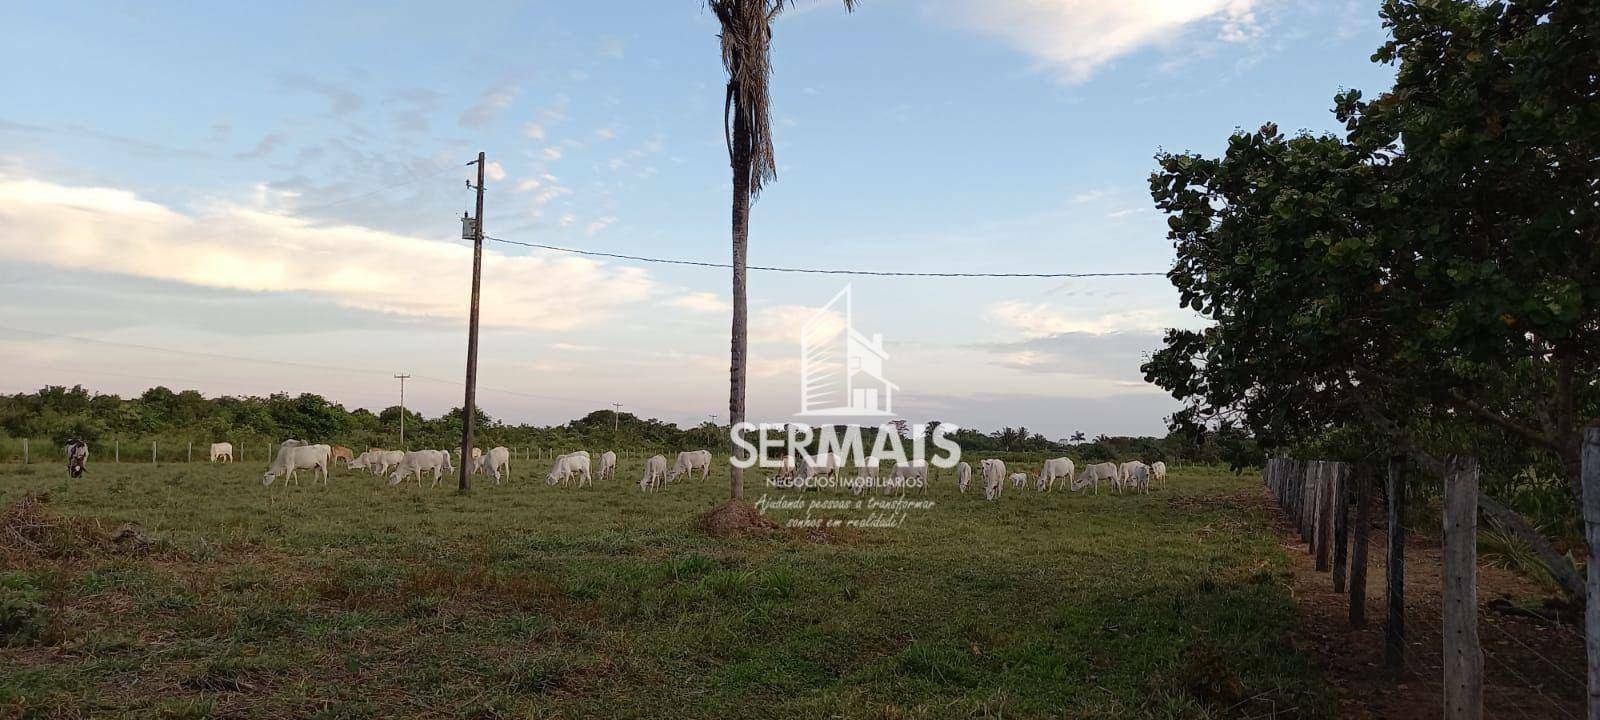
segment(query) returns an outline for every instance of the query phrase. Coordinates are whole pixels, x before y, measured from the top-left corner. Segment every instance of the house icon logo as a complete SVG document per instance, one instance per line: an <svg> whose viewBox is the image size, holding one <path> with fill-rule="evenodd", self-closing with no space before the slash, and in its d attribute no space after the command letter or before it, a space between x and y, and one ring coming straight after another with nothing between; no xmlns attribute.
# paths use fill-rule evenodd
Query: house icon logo
<svg viewBox="0 0 1600 720"><path fill-rule="evenodd" d="M899 388L883 376L884 361L889 357L883 346L882 334L877 333L867 336L853 328L851 286L847 285L802 325L800 341L801 416L892 416L892 394Z"/></svg>

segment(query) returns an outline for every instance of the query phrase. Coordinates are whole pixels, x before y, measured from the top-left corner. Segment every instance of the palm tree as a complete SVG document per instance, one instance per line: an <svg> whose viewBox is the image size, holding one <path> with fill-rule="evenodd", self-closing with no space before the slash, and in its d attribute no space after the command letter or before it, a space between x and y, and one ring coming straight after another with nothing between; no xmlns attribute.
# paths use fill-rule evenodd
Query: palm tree
<svg viewBox="0 0 1600 720"><path fill-rule="evenodd" d="M729 420L731 428L744 421L747 354L747 259L750 204L767 182L776 178L769 112L770 51L771 23L793 0L709 0L705 2L720 22L722 58L728 77L725 99L725 137L732 169L733 310L730 375ZM736 501L744 500L742 470L734 466L730 473L731 498ZM854 9L855 0L842 0L848 12Z"/></svg>

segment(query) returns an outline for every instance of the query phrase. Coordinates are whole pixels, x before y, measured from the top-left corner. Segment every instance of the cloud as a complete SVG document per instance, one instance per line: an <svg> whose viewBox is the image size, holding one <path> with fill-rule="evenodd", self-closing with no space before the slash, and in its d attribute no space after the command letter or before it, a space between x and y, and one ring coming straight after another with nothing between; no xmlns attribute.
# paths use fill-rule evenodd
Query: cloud
<svg viewBox="0 0 1600 720"><path fill-rule="evenodd" d="M542 157L547 161L555 161L560 159L563 155L563 151L560 147L554 146L543 148Z"/></svg>
<svg viewBox="0 0 1600 720"><path fill-rule="evenodd" d="M247 160L260 158L272 153L276 149L288 138L281 133L272 133L263 137L253 149L241 152L234 155L235 160Z"/></svg>
<svg viewBox="0 0 1600 720"><path fill-rule="evenodd" d="M624 56L625 44L622 39L608 36L601 40L599 51L601 56L612 59L622 59Z"/></svg>
<svg viewBox="0 0 1600 720"><path fill-rule="evenodd" d="M504 180L507 174L500 162L490 161L485 166L485 176L488 181L498 182Z"/></svg>
<svg viewBox="0 0 1600 720"><path fill-rule="evenodd" d="M530 140L539 141L543 141L546 137L545 130L542 125L532 122L528 122L523 125L521 129L522 135Z"/></svg>
<svg viewBox="0 0 1600 720"><path fill-rule="evenodd" d="M616 135L615 131L610 128L599 128L594 133L597 139L604 141L614 139Z"/></svg>
<svg viewBox="0 0 1600 720"><path fill-rule="evenodd" d="M1039 61L1068 83L1085 82L1096 70L1118 58L1153 44L1169 41L1200 25L1214 26L1218 38L1226 42L1247 42L1261 33L1252 8L1261 0L989 0L981 3L970 0L949 0L931 10L959 25L1002 40Z"/></svg>
<svg viewBox="0 0 1600 720"><path fill-rule="evenodd" d="M1087 204L1103 198L1107 196L1108 192L1103 189L1095 189L1073 195L1070 199L1071 204Z"/></svg>
<svg viewBox="0 0 1600 720"><path fill-rule="evenodd" d="M593 345L586 345L561 342L556 342L551 345L551 349L563 352L595 352L603 349Z"/></svg>
<svg viewBox="0 0 1600 720"><path fill-rule="evenodd" d="M518 89L510 86L500 86L489 90L476 104L464 110L459 120L461 124L470 127L480 127L488 124L502 111L510 107L518 93Z"/></svg>
<svg viewBox="0 0 1600 720"><path fill-rule="evenodd" d="M1036 338L1066 333L1102 334L1127 331L1158 331L1167 327L1192 324L1179 309L1148 308L1098 314L1087 313L1081 316L1069 315L1065 309L1047 303L1007 300L993 303L986 307L985 314L988 319L1019 332L1026 338Z"/></svg>
<svg viewBox="0 0 1600 720"><path fill-rule="evenodd" d="M329 102L329 114L338 117L345 117L361 110L365 104L364 99L354 91L325 81L318 78L298 73L283 73L278 76L278 83L286 89L314 94L323 96Z"/></svg>
<svg viewBox="0 0 1600 720"><path fill-rule="evenodd" d="M615 217L602 217L594 220L586 225L584 231L586 235L593 236L616 221Z"/></svg>
<svg viewBox="0 0 1600 720"><path fill-rule="evenodd" d="M994 355L992 362L1002 367L1029 373L1066 374L1131 382L1144 387L1138 371L1145 354L1159 348L1162 336L1157 331L1099 333L1083 332L1068 332L1033 338L1013 343L997 343L979 346Z"/></svg>
<svg viewBox="0 0 1600 720"><path fill-rule="evenodd" d="M72 270L85 270L176 282L200 287L311 296L345 307L405 318L458 321L465 316L471 256L459 246L355 225L328 226L250 206L218 202L186 215L122 189L72 186L0 175L0 262L36 263ZM611 266L587 259L543 254L513 255L484 250L482 321L486 326L531 330L561 330L583 326L618 314L624 307L647 300L658 290L646 270ZM39 253L34 238L52 238L51 252Z"/></svg>
<svg viewBox="0 0 1600 720"><path fill-rule="evenodd" d="M715 293L709 292L691 292L686 294L679 295L670 300L669 304L675 307L700 312L712 313L729 312L731 307L729 302L723 299Z"/></svg>

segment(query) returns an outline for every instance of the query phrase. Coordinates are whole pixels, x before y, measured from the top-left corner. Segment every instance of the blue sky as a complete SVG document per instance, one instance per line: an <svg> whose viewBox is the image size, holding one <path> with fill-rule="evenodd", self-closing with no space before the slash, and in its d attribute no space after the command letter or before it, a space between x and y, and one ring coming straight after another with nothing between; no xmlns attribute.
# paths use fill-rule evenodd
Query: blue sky
<svg viewBox="0 0 1600 720"><path fill-rule="evenodd" d="M714 20L696 0L627 3L480 2L466 12L432 3L33 3L11 10L0 38L0 350L0 391L65 383L127 393L157 382L214 393L319 392L356 407L394 403L394 372L414 373L409 404L431 415L459 402L469 250L458 240L469 158L490 155L486 230L493 236L606 251L726 261L730 186L721 123L723 81ZM1166 271L1172 252L1144 182L1160 149L1217 152L1234 129L1272 121L1287 129L1334 130L1329 99L1342 86L1381 92L1393 73L1367 59L1384 38L1374 2L1237 0L866 0L850 15L836 2L801 2L775 24L773 109L779 176L754 206L751 262L759 264L905 270L1040 271ZM930 280L854 279L856 327L885 335L901 416L987 428L1021 424L1050 435L1159 433L1174 401L1141 381L1137 367L1166 326L1196 324L1162 278L1087 280ZM517 421L558 422L617 401L633 412L686 423L726 412L727 271L603 262L491 243L486 260L481 402L491 413ZM840 289L840 278L756 274L752 278L752 417L782 422L797 410L797 324ZM15 330L77 335L100 343L54 339Z"/></svg>

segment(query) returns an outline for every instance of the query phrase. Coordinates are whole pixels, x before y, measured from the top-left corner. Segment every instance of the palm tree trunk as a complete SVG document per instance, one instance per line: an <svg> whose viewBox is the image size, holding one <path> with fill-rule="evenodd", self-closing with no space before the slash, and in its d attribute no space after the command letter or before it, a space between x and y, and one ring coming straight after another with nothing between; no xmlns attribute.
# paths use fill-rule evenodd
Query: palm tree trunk
<svg viewBox="0 0 1600 720"><path fill-rule="evenodd" d="M745 402L747 351L747 268L748 231L750 207L751 171L749 150L750 144L749 130L742 113L735 113L732 143L733 194L732 198L733 286L729 412L730 429L745 421ZM744 497L742 469L730 463L730 493L733 500L742 501ZM735 451L730 433L730 460Z"/></svg>

